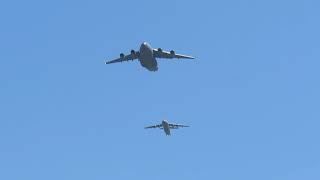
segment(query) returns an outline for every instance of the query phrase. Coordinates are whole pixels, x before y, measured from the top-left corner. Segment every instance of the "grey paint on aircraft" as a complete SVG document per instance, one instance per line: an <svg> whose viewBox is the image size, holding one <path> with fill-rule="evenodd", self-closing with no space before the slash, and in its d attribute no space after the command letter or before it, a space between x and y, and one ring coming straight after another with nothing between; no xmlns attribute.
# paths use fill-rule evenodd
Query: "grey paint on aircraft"
<svg viewBox="0 0 320 180"><path fill-rule="evenodd" d="M104 63L109 64L116 63L120 62L138 60L142 66L150 71L157 71L158 69L158 64L156 58L160 58L171 59L175 58L178 59L194 59L194 57L186 55L180 54L176 54L174 50L168 51L164 51L160 48L156 49L153 49L147 42L143 42L140 46L140 50L138 51L131 50L131 54L125 55L121 52L120 57L113 60L107 61Z"/></svg>
<svg viewBox="0 0 320 180"><path fill-rule="evenodd" d="M145 127L145 129L155 128L159 128L164 130L164 131L167 136L170 135L171 135L170 129L176 129L185 127L189 127L190 126L180 124L170 123L166 120L163 120L161 123L161 124L154 125Z"/></svg>
<svg viewBox="0 0 320 180"><path fill-rule="evenodd" d="M170 127L168 121L164 120L162 122L162 126L164 131L166 135L171 135L170 131Z"/></svg>
<svg viewBox="0 0 320 180"><path fill-rule="evenodd" d="M157 61L153 55L153 50L149 44L145 42L141 44L140 49L140 55L138 59L139 59L141 65L147 69L151 71L157 71L158 69Z"/></svg>

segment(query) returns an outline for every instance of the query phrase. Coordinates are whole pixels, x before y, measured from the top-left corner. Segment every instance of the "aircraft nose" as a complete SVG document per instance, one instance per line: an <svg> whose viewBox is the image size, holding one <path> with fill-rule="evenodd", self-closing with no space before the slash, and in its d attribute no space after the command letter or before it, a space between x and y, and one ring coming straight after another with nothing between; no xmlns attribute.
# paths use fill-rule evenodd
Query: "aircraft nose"
<svg viewBox="0 0 320 180"><path fill-rule="evenodd" d="M145 49L150 49L150 47L148 43L147 42L143 42L140 47L140 48Z"/></svg>

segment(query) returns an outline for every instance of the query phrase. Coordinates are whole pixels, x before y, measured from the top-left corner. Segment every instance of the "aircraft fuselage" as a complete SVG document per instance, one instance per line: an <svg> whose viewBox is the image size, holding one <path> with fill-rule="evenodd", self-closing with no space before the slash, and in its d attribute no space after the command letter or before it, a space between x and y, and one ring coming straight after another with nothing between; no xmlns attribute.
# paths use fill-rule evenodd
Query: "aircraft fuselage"
<svg viewBox="0 0 320 180"><path fill-rule="evenodd" d="M166 135L171 135L170 131L170 127L168 122L165 120L162 121L162 126L164 131Z"/></svg>
<svg viewBox="0 0 320 180"><path fill-rule="evenodd" d="M141 44L140 49L140 53L139 60L141 65L150 71L157 71L158 69L157 62L153 54L153 50L149 44L145 42Z"/></svg>

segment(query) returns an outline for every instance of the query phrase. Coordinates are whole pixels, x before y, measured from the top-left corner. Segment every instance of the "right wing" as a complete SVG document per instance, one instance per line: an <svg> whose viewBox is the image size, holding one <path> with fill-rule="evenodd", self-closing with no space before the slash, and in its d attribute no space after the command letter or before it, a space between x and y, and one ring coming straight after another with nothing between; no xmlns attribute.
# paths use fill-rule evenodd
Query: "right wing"
<svg viewBox="0 0 320 180"><path fill-rule="evenodd" d="M180 54L176 54L172 49L170 52L166 51L164 51L160 48L156 49L153 49L154 56L157 58L163 58L170 59L174 58L183 59L195 59L194 57L186 55Z"/></svg>
<svg viewBox="0 0 320 180"><path fill-rule="evenodd" d="M120 55L120 58L114 59L115 60L106 61L106 64L116 63L126 61L138 59L140 54L139 54L138 50L137 52L134 52L132 49L132 52L130 54L126 55L125 56L122 52Z"/></svg>
<svg viewBox="0 0 320 180"><path fill-rule="evenodd" d="M149 126L145 127L145 129L154 128L162 128L162 124L157 125Z"/></svg>
<svg viewBox="0 0 320 180"><path fill-rule="evenodd" d="M183 127L188 127L190 126L179 124L171 124L170 122L169 127L173 129L177 129Z"/></svg>

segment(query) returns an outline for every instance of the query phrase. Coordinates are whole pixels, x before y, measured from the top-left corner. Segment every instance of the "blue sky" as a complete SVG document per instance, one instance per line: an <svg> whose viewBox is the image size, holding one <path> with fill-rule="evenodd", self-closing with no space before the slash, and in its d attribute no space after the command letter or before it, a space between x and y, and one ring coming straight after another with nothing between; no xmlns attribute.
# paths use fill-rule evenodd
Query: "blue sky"
<svg viewBox="0 0 320 180"><path fill-rule="evenodd" d="M320 47L319 1L249 1L185 1L179 0L149 1L145 0L129 1L42 1L38 0L22 1L0 1L0 57L1 61L0 70L0 179L13 180L21 179L40 180L133 179L173 179L276 180L320 180L320 147L319 143L320 95L319 71ZM152 46L196 56L196 61L159 60L159 72L153 73L141 67L138 62L104 65L105 58L114 58L133 49L137 50L143 41L149 42ZM187 124L190 128L174 130L169 138L160 130L143 130L144 126L159 123L163 118L173 122Z"/></svg>

